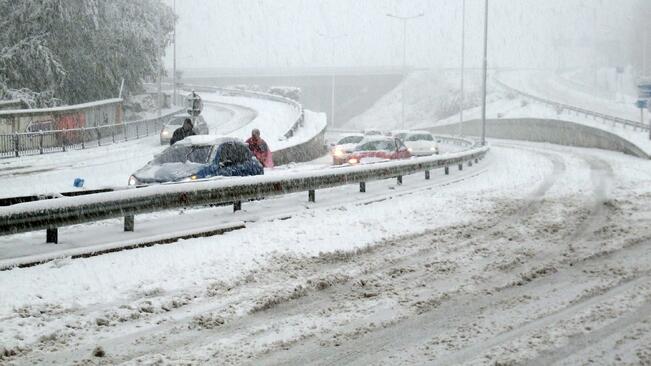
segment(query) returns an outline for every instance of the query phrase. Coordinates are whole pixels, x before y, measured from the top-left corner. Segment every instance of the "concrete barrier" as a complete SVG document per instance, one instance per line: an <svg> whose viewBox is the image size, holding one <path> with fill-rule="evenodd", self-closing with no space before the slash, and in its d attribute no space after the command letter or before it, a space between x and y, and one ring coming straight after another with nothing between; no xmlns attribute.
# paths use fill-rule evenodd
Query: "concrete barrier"
<svg viewBox="0 0 651 366"><path fill-rule="evenodd" d="M647 159L651 158L647 153L631 142L619 136L604 130L568 121L548 119L523 118L519 119L487 119L486 136L494 138L523 140L537 142L546 142L563 145L592 148L597 148L622 152L631 155ZM471 120L463 122L463 130L465 134L472 136L481 136L481 120ZM426 128L432 133L455 134L459 131L459 123Z"/></svg>
<svg viewBox="0 0 651 366"><path fill-rule="evenodd" d="M318 133L318 134L308 141L304 143L278 150L273 152L273 157L274 165L282 165L294 162L304 162L314 160L322 156L328 152L325 143L325 139L326 127Z"/></svg>

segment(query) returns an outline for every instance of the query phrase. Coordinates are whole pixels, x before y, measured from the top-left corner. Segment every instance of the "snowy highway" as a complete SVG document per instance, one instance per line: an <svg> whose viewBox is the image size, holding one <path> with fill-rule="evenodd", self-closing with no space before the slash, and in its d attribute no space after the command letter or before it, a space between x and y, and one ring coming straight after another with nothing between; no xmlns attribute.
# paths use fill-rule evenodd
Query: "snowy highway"
<svg viewBox="0 0 651 366"><path fill-rule="evenodd" d="M651 60L651 0L590 1L586 0L432 1L376 0L178 1L172 0L50 1L0 1L0 237L0 366L45 365L289 365L487 365L596 365L651 366Z"/></svg>
<svg viewBox="0 0 651 366"><path fill-rule="evenodd" d="M644 225L651 199L651 163L617 153L521 142L494 141L490 156L474 168L437 177L428 183L420 176L406 177L402 187L389 180L370 185L366 194L356 193L357 187L344 187L321 193L316 204L308 204L302 194L248 204L230 218L249 221L246 228L219 236L77 260L60 260L45 265L0 272L0 314L4 344L20 363L72 363L90 359L97 346L106 354L101 362L114 363L325 364L465 363L472 364L517 363L540 364L584 363L596 355L606 363L648 358L651 328L648 318L651 229ZM213 215L217 221L219 208L180 215ZM342 194L351 198L341 203ZM264 214L265 220L251 219Z"/></svg>
<svg viewBox="0 0 651 366"><path fill-rule="evenodd" d="M136 140L91 148L84 150L74 150L63 153L54 153L42 155L25 156L18 159L8 159L0 160L0 198L6 197L71 191L75 189L72 184L76 177L84 178L86 188L91 189L116 186L125 186L129 175L152 159L154 155L161 152L166 146L161 146L157 130L151 136ZM230 134L243 128L256 118L257 112L249 107L226 103L208 102L204 116L209 125L211 134Z"/></svg>

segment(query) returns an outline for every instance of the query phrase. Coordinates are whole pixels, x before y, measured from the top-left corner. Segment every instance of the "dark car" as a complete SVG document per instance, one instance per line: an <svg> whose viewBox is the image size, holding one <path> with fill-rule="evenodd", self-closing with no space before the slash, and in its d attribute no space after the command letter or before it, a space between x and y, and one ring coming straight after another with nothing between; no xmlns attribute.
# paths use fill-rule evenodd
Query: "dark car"
<svg viewBox="0 0 651 366"><path fill-rule="evenodd" d="M170 118L170 120L165 124L161 130L160 135L160 143L163 145L169 145L172 136L175 130L181 127L183 123L186 118L193 118L187 114L177 114ZM202 116L196 116L195 119L193 131L198 135L209 135L209 130L208 125Z"/></svg>
<svg viewBox="0 0 651 366"><path fill-rule="evenodd" d="M129 185L134 185L189 181L219 176L247 176L264 174L263 166L253 155L246 144L237 138L209 136L190 136L167 148L141 169L137 170L129 179Z"/></svg>

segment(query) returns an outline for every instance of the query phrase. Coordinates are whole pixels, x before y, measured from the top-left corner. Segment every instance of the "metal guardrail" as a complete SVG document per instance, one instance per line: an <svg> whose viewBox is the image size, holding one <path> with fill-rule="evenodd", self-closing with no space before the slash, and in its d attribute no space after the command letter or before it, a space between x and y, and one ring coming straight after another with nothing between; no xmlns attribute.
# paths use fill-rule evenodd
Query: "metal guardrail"
<svg viewBox="0 0 651 366"><path fill-rule="evenodd" d="M43 154L53 152L64 152L68 150L83 149L93 146L99 146L146 137L154 134L158 134L160 129L169 119L173 115L180 111L174 111L163 116L115 124L84 128L8 134L0 134L0 157L17 157L25 155Z"/></svg>
<svg viewBox="0 0 651 366"><path fill-rule="evenodd" d="M437 156L409 160L330 169L319 172L301 173L280 177L245 177L235 180L218 180L153 186L73 197L65 197L43 201L31 202L0 208L0 236L47 229L47 241L56 243L58 239L57 227L93 222L113 218L124 217L125 231L134 231L134 215L183 208L216 204L234 204L234 209L241 209L241 202L294 193L308 191L308 199L315 202L315 190L359 183L361 192L365 191L367 182L395 177L402 184L402 176L424 171L426 180L430 178L430 170L441 168L449 175L449 166L458 165L461 170L464 164L472 165L484 157L489 149L475 144L470 149L447 156Z"/></svg>
<svg viewBox="0 0 651 366"><path fill-rule="evenodd" d="M291 138L299 128L303 126L305 121L304 109L301 103L293 99L278 95L262 92L236 89L195 85L185 85L182 87L192 89L196 91L214 92L219 93L225 96L244 96L244 97L261 99L279 102L287 104L293 107L297 112L297 117L296 119L290 128L284 135L285 138Z"/></svg>
<svg viewBox="0 0 651 366"><path fill-rule="evenodd" d="M591 117L595 120L600 119L605 123L612 122L613 126L619 124L626 128L626 126L633 127L634 130L640 129L642 131L649 131L649 126L639 122L595 112L593 111L561 103L556 102L530 94L512 87L501 81L496 79L497 84L510 91L516 93L534 101L554 107L559 113L566 110L574 112L578 115L585 115L586 117Z"/></svg>

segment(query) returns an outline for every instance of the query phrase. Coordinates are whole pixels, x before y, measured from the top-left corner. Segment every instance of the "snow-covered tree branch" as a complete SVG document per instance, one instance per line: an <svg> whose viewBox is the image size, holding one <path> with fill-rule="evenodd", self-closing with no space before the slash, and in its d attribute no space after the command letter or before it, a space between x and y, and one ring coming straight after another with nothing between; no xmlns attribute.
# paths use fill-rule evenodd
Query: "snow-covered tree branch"
<svg viewBox="0 0 651 366"><path fill-rule="evenodd" d="M123 77L127 91L135 91L139 89L144 78L158 75L162 69L162 56L171 39L174 17L171 9L159 0L117 0L107 1L95 0L77 1L55 0L28 0L22 1L0 0L0 26L3 30L0 34L0 99L9 99L17 96L39 106L46 106L57 102L51 98L58 98L67 103L76 103L116 96Z"/></svg>

